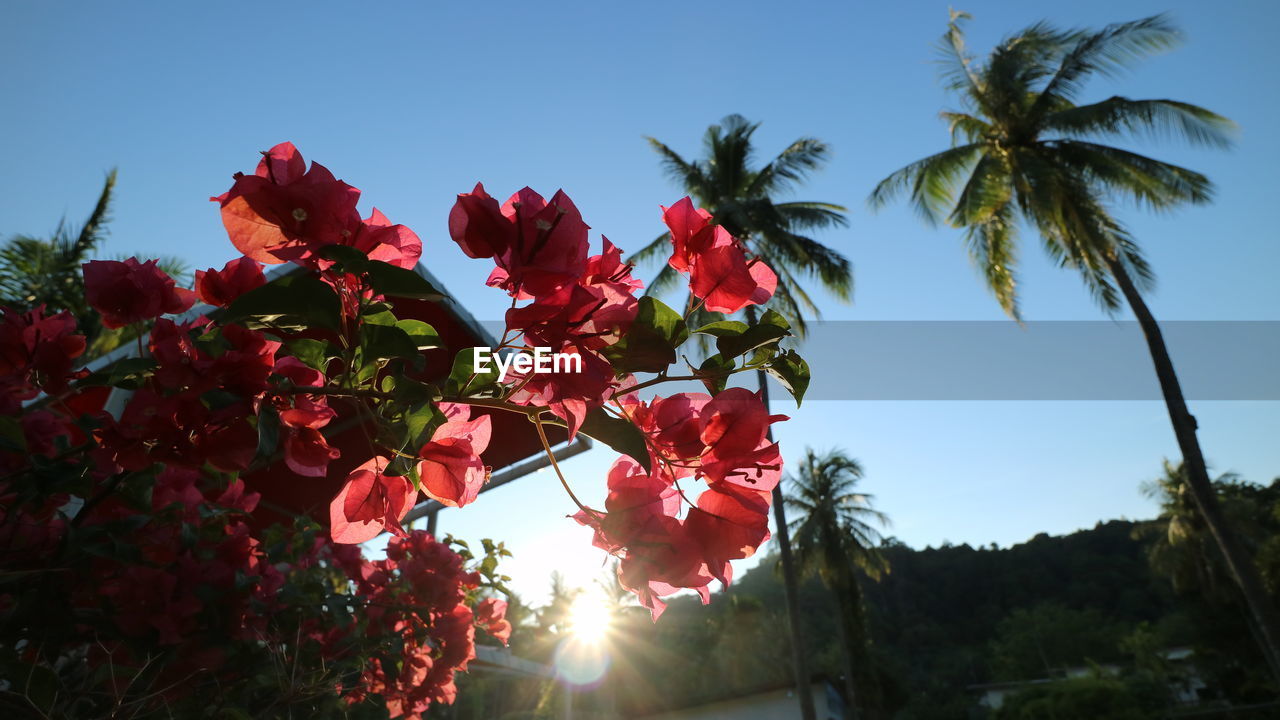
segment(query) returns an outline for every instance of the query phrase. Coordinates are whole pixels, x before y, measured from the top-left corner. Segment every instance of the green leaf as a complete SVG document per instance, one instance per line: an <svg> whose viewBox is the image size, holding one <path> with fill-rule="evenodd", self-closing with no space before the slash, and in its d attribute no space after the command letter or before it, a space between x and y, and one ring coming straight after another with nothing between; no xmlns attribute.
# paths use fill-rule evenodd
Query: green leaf
<svg viewBox="0 0 1280 720"><path fill-rule="evenodd" d="M653 472L644 434L633 423L610 415L599 407L588 412L578 432L605 444L617 451L633 458L648 472ZM542 422L567 427L566 423L558 417L553 417Z"/></svg>
<svg viewBox="0 0 1280 720"><path fill-rule="evenodd" d="M808 364L793 350L788 350L772 361L766 368L767 372L774 377L789 391L796 401L799 408L804 395L810 383L811 376Z"/></svg>
<svg viewBox="0 0 1280 720"><path fill-rule="evenodd" d="M490 361L487 372L477 374L475 370L473 348L462 348L455 357L452 368L446 384L447 394L462 397L479 392L497 383L498 375L496 363Z"/></svg>
<svg viewBox="0 0 1280 720"><path fill-rule="evenodd" d="M717 336L716 345L720 353L727 358L735 358L763 345L773 342L790 335L790 324L779 314L771 309L766 311L757 324L746 327L744 331L737 334L725 333Z"/></svg>
<svg viewBox="0 0 1280 720"><path fill-rule="evenodd" d="M154 371L158 364L153 358L122 358L104 370L93 373L81 381L80 385L93 386L110 386L131 390L140 388L145 381Z"/></svg>
<svg viewBox="0 0 1280 720"><path fill-rule="evenodd" d="M688 339L689 331L683 317L662 302L650 296L645 296L639 299L638 311L635 320L619 342L601 351L618 372L660 372L676 361L676 349Z"/></svg>
<svg viewBox="0 0 1280 720"><path fill-rule="evenodd" d="M329 360L334 354L330 352L330 344L324 341L306 338L296 338L285 343L285 347L288 353L313 369L324 372L327 367Z"/></svg>
<svg viewBox="0 0 1280 720"><path fill-rule="evenodd" d="M0 449L19 454L25 454L27 447L25 437L21 423L18 418L9 416L0 416Z"/></svg>
<svg viewBox="0 0 1280 720"><path fill-rule="evenodd" d="M341 302L330 286L312 275L299 274L285 276L245 293L229 306L222 321L242 324L252 329L275 328L294 330L319 327L339 331L341 323Z"/></svg>
<svg viewBox="0 0 1280 720"><path fill-rule="evenodd" d="M366 253L352 246L334 244L322 247L316 252L320 257L337 263L337 269L341 272L358 274L366 271L370 262Z"/></svg>
<svg viewBox="0 0 1280 720"><path fill-rule="evenodd" d="M365 309L361 313L361 319L363 323L376 325L389 326L394 326L399 320L396 315L389 310L387 305L383 304L377 304Z"/></svg>
<svg viewBox="0 0 1280 720"><path fill-rule="evenodd" d="M732 320L724 320L710 323L699 328L693 332L711 335L716 337L740 335L747 330L749 326L744 322Z"/></svg>
<svg viewBox="0 0 1280 720"><path fill-rule="evenodd" d="M719 354L715 354L707 358L700 365L697 373L710 394L714 395L722 391L726 388L730 373L735 367L734 361Z"/></svg>
<svg viewBox="0 0 1280 720"><path fill-rule="evenodd" d="M438 301L447 297L415 271L398 267L385 262L375 260L369 262L365 272L372 287L380 294L392 297Z"/></svg>
<svg viewBox="0 0 1280 720"><path fill-rule="evenodd" d="M363 360L366 364L374 361L398 358L408 360L415 368L419 368L426 362L414 340L403 330L397 326L375 325L371 324L361 327L361 344L363 351Z"/></svg>
<svg viewBox="0 0 1280 720"><path fill-rule="evenodd" d="M405 332L415 343L419 350L443 347L443 343L439 335L431 325L423 321L410 319L396 321L395 326Z"/></svg>
<svg viewBox="0 0 1280 720"><path fill-rule="evenodd" d="M405 446L415 452L429 441L437 419L442 419L441 415L431 402L423 402L412 407L404 413L404 418L406 431Z"/></svg>
<svg viewBox="0 0 1280 720"><path fill-rule="evenodd" d="M257 417L257 427L259 439L255 460L268 458L274 454L278 446L280 434L280 424L279 417L275 409L268 403L263 403Z"/></svg>

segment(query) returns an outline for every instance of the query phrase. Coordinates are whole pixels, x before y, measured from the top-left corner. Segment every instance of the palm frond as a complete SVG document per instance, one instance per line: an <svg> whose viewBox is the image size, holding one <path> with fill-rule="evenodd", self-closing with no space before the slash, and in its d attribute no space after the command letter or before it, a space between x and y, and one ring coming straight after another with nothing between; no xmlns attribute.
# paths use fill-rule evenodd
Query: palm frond
<svg viewBox="0 0 1280 720"><path fill-rule="evenodd" d="M106 226L110 219L110 209L117 177L117 169L113 168L107 173L103 188L92 212L80 229L72 246L68 253L78 261L88 257L89 253L98 248L105 239L106 235Z"/></svg>
<svg viewBox="0 0 1280 720"><path fill-rule="evenodd" d="M1069 101L1079 93L1084 81L1093 73L1108 76L1153 53L1171 48L1180 41L1181 35L1165 15L1157 15L1134 21L1109 25L1097 32L1074 32L1074 45L1064 53L1054 74L1041 91L1033 109L1033 115L1044 115L1056 102Z"/></svg>
<svg viewBox="0 0 1280 720"><path fill-rule="evenodd" d="M1237 127L1234 122L1218 114L1196 105L1167 99L1148 99L1134 100L1117 95L1097 103L1070 107L1047 114L1041 123L1045 131L1061 133L1069 137L1084 137L1102 135L1133 135L1157 138L1172 137L1185 140L1192 144L1226 149L1232 145Z"/></svg>
<svg viewBox="0 0 1280 720"><path fill-rule="evenodd" d="M791 278L796 270L808 277L817 279L825 289L843 301L851 300L853 288L853 272L851 262L841 253L808 237L788 231L782 226L767 224L757 238L752 249L777 273L781 267Z"/></svg>
<svg viewBox="0 0 1280 720"><path fill-rule="evenodd" d="M714 200L740 197L746 194L754 178L749 169L753 156L751 137L760 125L748 121L740 115L732 114L722 119L719 124L710 126L704 135L704 143L706 175L713 179Z"/></svg>
<svg viewBox="0 0 1280 720"><path fill-rule="evenodd" d="M904 191L909 191L912 204L925 220L934 225L945 215L957 181L982 153L983 145L972 143L948 149L912 163L896 171L878 183L869 198L869 204L874 208L880 208Z"/></svg>
<svg viewBox="0 0 1280 720"><path fill-rule="evenodd" d="M939 72L944 85L947 89L958 93L964 98L982 107L982 84L973 66L974 60L967 50L961 22L972 18L969 14L952 10L947 30L937 44Z"/></svg>
<svg viewBox="0 0 1280 720"><path fill-rule="evenodd" d="M848 226L849 221L845 213L849 210L845 207L831 203L799 201L795 202L774 203L773 207L791 228L798 230L825 229Z"/></svg>
<svg viewBox="0 0 1280 720"><path fill-rule="evenodd" d="M1057 141L1045 143L1044 147L1058 163L1084 176L1086 180L1106 188L1112 193L1130 198L1155 210L1167 210L1183 203L1204 204L1213 198L1213 186L1207 177L1197 172L1115 147L1080 141Z"/></svg>
<svg viewBox="0 0 1280 720"><path fill-rule="evenodd" d="M706 181L701 169L697 164L688 162L677 153L666 145L653 137L645 136L646 140L660 157L660 163L665 173L679 184L686 188L700 188L705 187Z"/></svg>
<svg viewBox="0 0 1280 720"><path fill-rule="evenodd" d="M952 146L958 145L961 137L968 143L977 142L987 137L992 131L991 125L984 120L968 113L949 111L942 111L939 116L947 122L952 138Z"/></svg>
<svg viewBox="0 0 1280 720"><path fill-rule="evenodd" d="M975 165L957 199L948 219L953 226L960 227L987 222L999 213L1012 200L1012 191L1009 169L1001 157L993 154L984 154Z"/></svg>
<svg viewBox="0 0 1280 720"><path fill-rule="evenodd" d="M811 173L826 163L830 155L830 147L825 143L815 138L806 138L796 140L769 163L758 171L745 193L750 196L782 192L792 190L795 184L801 182Z"/></svg>
<svg viewBox="0 0 1280 720"><path fill-rule="evenodd" d="M1001 204L985 221L970 225L966 230L965 237L966 247L975 266L982 274L984 280L1004 311L1015 320L1020 320L1020 311L1018 306L1016 273L1017 229L1012 203Z"/></svg>
<svg viewBox="0 0 1280 720"><path fill-rule="evenodd" d="M669 255L671 247L670 232L664 232L644 247L628 256L627 261L638 265L660 259L664 259Z"/></svg>

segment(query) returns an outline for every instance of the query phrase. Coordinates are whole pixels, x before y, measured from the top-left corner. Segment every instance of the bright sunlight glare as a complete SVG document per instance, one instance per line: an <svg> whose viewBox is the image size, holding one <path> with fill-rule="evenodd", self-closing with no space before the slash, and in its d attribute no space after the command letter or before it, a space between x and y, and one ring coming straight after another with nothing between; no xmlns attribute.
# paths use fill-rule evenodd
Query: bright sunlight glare
<svg viewBox="0 0 1280 720"><path fill-rule="evenodd" d="M569 610L569 629L574 638L582 642L595 643L602 641L610 628L611 614L607 600L601 593L586 591L577 596Z"/></svg>

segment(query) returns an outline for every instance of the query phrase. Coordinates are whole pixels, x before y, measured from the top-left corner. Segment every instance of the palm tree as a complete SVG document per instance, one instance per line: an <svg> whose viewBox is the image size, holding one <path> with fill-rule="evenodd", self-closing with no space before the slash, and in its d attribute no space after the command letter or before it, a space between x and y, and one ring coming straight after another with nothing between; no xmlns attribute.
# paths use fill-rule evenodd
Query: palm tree
<svg viewBox="0 0 1280 720"><path fill-rule="evenodd" d="M83 333L94 334L102 328L99 324L86 322L90 312L84 294L81 266L104 241L117 174L115 169L108 172L94 210L79 229L73 229L62 219L49 239L22 235L13 236L0 250L0 305L23 311L43 305L52 310L68 310L81 321Z"/></svg>
<svg viewBox="0 0 1280 720"><path fill-rule="evenodd" d="M21 311L44 306L49 312L69 310L78 322L78 330L89 341L85 360L108 353L138 332L137 328L107 329L101 325L98 314L89 306L84 293L82 264L93 257L106 238L117 173L113 168L108 172L93 211L79 229L71 228L63 218L49 238L40 238L21 234L11 237L0 249L0 305ZM178 280L186 271L186 265L180 260L167 256L160 259L160 267Z"/></svg>
<svg viewBox="0 0 1280 720"><path fill-rule="evenodd" d="M889 569L887 560L876 549L883 539L873 524L888 526L887 515L871 507L871 496L856 490L864 474L859 462L837 450L820 456L809 448L794 477L788 476L792 492L785 497L787 506L800 514L791 524L797 563L804 573L817 575L835 597L838 609L837 625L840 635L846 687L851 717L857 717L860 697L855 676L855 661L864 660L867 641L863 619L863 604L858 572L877 580Z"/></svg>
<svg viewBox="0 0 1280 720"><path fill-rule="evenodd" d="M1093 74L1112 74L1130 63L1176 44L1179 34L1162 15L1108 26L1098 31L1060 30L1040 22L1002 41L985 61L979 63L967 52L959 22L964 15L954 13L942 43L945 81L966 105L962 111L941 113L951 126L953 146L896 171L877 186L869 199L877 206L906 191L916 209L931 223L944 218L954 227L964 228L967 248L990 289L1007 313L1018 319L1014 270L1019 219L1038 234L1047 253L1062 266L1077 270L1104 310L1118 312L1124 297L1143 330L1183 458L1189 491L1262 633L1264 654L1280 678L1280 618L1264 590L1256 567L1222 516L1196 435L1196 422L1188 409L1160 330L1141 294L1152 287L1153 275L1132 235L1111 215L1110 202L1127 199L1157 210L1169 210L1183 203L1202 204L1212 199L1212 184L1202 174L1103 143L1104 139L1138 135L1176 135L1201 146L1228 147L1235 125L1225 118L1195 105L1167 99L1131 99L1117 96L1086 105L1076 103L1085 82Z"/></svg>
<svg viewBox="0 0 1280 720"><path fill-rule="evenodd" d="M1230 595L1232 585L1218 549L1195 505L1187 484L1185 465L1164 460L1162 476L1143 482L1141 489L1145 497L1158 501L1161 512L1156 519L1135 527L1133 534L1135 538L1149 541L1147 552L1151 566L1160 574L1167 577L1177 591L1197 591L1211 599L1226 599ZM1250 499L1239 494L1223 492L1233 486L1240 487L1241 479L1235 473L1225 473L1214 479L1213 484L1224 513L1239 536L1255 545L1266 533L1257 520L1262 511Z"/></svg>
<svg viewBox="0 0 1280 720"><path fill-rule="evenodd" d="M820 309L799 279L815 280L841 301L849 301L854 287L849 259L802 233L847 226L846 208L833 203L810 201L776 201L777 196L794 191L809 173L822 167L830 157L830 147L816 138L798 138L766 165L753 169L754 153L751 137L760 126L734 114L709 127L703 138L705 158L689 161L655 138L645 138L660 156L664 171L690 195L696 205L709 211L719 223L778 274L778 286L771 304L795 323L800 335L806 330L805 315L820 317ZM630 257L636 263L663 259L669 254L670 236L666 232ZM648 288L650 294L663 293L677 285L679 274L665 264ZM722 318L718 314L699 311L693 321L701 324Z"/></svg>
<svg viewBox="0 0 1280 720"><path fill-rule="evenodd" d="M709 211L720 224L777 273L778 286L770 303L792 321L798 335L806 335L805 314L820 317L820 309L806 290L804 281L815 281L841 301L850 301L853 289L852 265L842 254L801 233L847 226L846 208L833 203L810 201L777 202L776 197L795 190L809 173L825 165L831 149L818 139L805 137L796 140L764 166L755 169L752 136L759 126L735 114L708 128L703 139L705 158L689 161L655 138L646 138L660 156L665 171L690 195L697 205ZM816 715L809 689L811 680L802 636L798 607L798 591L781 489L776 486L773 492L775 523L784 576L785 594L792 641L793 667L804 720L814 720ZM668 253L669 234L663 234L629 258L633 263L662 258ZM646 291L654 295L674 287L679 275L665 264ZM686 304L694 328L724 316L695 307L691 297ZM759 370L758 383L767 407L768 399L765 371ZM755 323L757 310L754 305L745 311L750 322Z"/></svg>

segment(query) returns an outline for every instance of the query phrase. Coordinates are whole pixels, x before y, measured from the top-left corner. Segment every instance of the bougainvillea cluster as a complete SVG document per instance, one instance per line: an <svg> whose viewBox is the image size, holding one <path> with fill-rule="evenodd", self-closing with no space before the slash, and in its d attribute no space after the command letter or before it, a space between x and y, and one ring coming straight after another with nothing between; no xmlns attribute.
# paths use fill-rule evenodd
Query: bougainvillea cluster
<svg viewBox="0 0 1280 720"><path fill-rule="evenodd" d="M345 656L362 658L353 673L325 686L346 702L383 701L393 717L415 717L432 703L453 699L453 674L467 667L477 624L504 641L511 631L502 601L477 595L482 581L454 551L402 523L421 496L458 508L475 502L490 474L484 455L492 441L491 412L525 415L549 454L547 424L588 435L622 453L610 470L602 509L581 502L565 476L559 478L599 547L619 558L619 580L658 616L669 593L694 588L707 601L710 581L730 582L731 561L749 556L768 537L767 516L783 462L768 427L785 417L770 414L757 393L727 384L736 372L768 371L800 400L808 381L807 365L779 343L791 333L785 319L765 307L778 283L771 270L687 198L662 211L672 241L671 268L689 276L690 300L681 314L648 295L608 238L591 254L588 224L563 191L547 200L527 187L500 204L480 186L459 196L447 222L450 235L467 256L493 260L487 284L507 293L506 331L494 351L511 357L546 349L582 360L547 372L521 365L504 377L475 366L470 348L447 348L434 328L399 308L400 301L438 301L442 294L414 270L423 254L419 236L376 211L360 216L359 192L285 142L264 153L252 175L236 174L230 190L214 198L239 259L196 273L194 291L181 288L152 261L93 261L84 266L86 299L107 327L135 327L145 339L135 356L107 362L91 374L74 367L85 346L70 315L5 310L0 325L0 550L6 572L80 571L67 598L74 611L110 619L111 639L88 656L132 663L144 638L218 676L239 643L315 654L326 668ZM243 521L258 501L239 475L280 463L303 482L326 478L338 458L353 466L329 506L328 538L296 530L268 544ZM301 611L290 588L316 584L319 572L329 573L328 608L342 607L337 625ZM344 422L362 427L367 445L352 459L331 443L333 429ZM384 560L365 560L352 546L387 531L393 535ZM704 335L717 351L695 365L679 350L694 332ZM748 322L725 320L690 329L687 318L698 309L728 315L748 308ZM394 653L359 656L356 638L397 638ZM654 386L678 380L702 382L708 392L656 396ZM429 353L455 353L447 377L426 374ZM0 590L0 606L20 615L22 594ZM107 409L84 400L97 390L114 393ZM293 265L269 279L261 263ZM284 618L296 636L272 639ZM232 644L206 643L212 631Z"/></svg>

